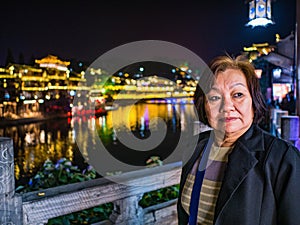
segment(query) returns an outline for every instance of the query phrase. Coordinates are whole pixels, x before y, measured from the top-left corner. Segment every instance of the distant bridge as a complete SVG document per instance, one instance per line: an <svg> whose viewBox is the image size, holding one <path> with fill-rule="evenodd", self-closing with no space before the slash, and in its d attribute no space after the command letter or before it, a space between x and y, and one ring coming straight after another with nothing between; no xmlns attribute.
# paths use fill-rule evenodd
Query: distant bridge
<svg viewBox="0 0 300 225"><path fill-rule="evenodd" d="M116 100L127 99L164 99L179 98L183 98L190 99L193 97L187 93L181 92L175 92L170 94L170 92L142 92L126 93L122 93L122 92L120 93L115 95L112 97Z"/></svg>

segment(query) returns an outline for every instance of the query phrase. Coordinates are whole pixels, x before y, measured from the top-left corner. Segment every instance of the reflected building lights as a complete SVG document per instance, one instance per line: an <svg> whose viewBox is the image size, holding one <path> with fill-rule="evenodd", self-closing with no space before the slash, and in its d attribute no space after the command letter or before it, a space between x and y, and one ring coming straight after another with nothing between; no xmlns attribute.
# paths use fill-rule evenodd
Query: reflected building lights
<svg viewBox="0 0 300 225"><path fill-rule="evenodd" d="M185 105L181 105L180 110L180 119L181 131L185 131L187 128L187 123L185 113L184 115L185 109Z"/></svg>

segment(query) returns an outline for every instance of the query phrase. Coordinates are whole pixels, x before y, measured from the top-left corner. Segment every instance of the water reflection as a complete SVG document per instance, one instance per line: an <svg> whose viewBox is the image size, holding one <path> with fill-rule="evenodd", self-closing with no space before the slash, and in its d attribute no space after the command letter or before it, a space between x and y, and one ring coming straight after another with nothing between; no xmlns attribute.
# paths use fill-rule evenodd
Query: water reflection
<svg viewBox="0 0 300 225"><path fill-rule="evenodd" d="M97 148L95 138L100 138L104 146L109 149L111 154L123 161L132 164L144 164L149 156L161 154L161 159L165 158L169 155L171 150L175 147L182 132L188 132L196 119L193 104L167 104L140 103L132 105L121 105L114 111L110 111L107 115L98 118L92 117L78 117L46 121L41 123L37 123L6 127L0 128L0 136L12 137L14 144L16 185L22 184L42 166L47 158L55 162L64 156L80 167L85 167L89 154L90 148ZM127 147L118 138L119 133L131 131L134 136L140 139L146 139L150 134L150 124L152 133L157 131L154 129L159 129L159 124L152 119L157 117L161 118L167 126L167 134L163 141L157 148L153 149L146 154L142 154ZM119 151L123 151L122 155ZM80 146L80 151L77 147Z"/></svg>
<svg viewBox="0 0 300 225"><path fill-rule="evenodd" d="M76 141L85 158L99 167L101 172L106 171L102 174L111 173L118 169L114 162L115 161L131 166L145 166L147 160L152 156L159 156L161 160L165 160L171 155L178 145L179 140L182 136L189 137L193 135L194 120L197 121L193 105L189 104L151 104L139 103L133 104L125 105L110 113L104 118L92 120L92 124L87 124L75 123L73 128L81 135L77 135ZM165 125L166 133L162 132ZM122 167L122 169L130 169L126 165L126 168ZM106 157L109 153L109 159ZM159 117L160 120L154 119ZM106 170L111 169L111 171Z"/></svg>

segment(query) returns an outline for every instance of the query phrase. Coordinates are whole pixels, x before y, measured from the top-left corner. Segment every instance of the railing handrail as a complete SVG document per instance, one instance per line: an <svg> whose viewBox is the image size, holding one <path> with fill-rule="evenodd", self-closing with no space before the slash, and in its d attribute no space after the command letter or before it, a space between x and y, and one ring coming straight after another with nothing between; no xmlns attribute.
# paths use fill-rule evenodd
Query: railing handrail
<svg viewBox="0 0 300 225"><path fill-rule="evenodd" d="M38 191L22 194L22 200L23 220L24 224L35 224L44 223L52 218L89 208L106 203L139 196L139 199L144 193L162 188L174 185L179 183L181 168L181 162L174 163L156 167L144 169L113 176L113 181L118 180L122 183L116 183L110 180L103 178L55 187Z"/></svg>
<svg viewBox="0 0 300 225"><path fill-rule="evenodd" d="M22 198L23 202L39 200L39 199L48 198L60 194L65 194L70 193L88 188L92 188L97 186L106 185L113 185L117 183L113 181L120 181L119 183L125 184L126 182L130 187L130 185L141 186L139 182L140 178L146 181L142 183L144 187L148 185L153 185L153 183L146 180L145 177L150 178L148 177L155 176L160 177L155 181L158 182L162 179L164 179L160 174L166 173L173 170L177 170L181 168L182 162L175 162L157 167L146 168L138 170L111 176L104 178L99 178L91 180L76 183L68 184L30 192L22 194Z"/></svg>

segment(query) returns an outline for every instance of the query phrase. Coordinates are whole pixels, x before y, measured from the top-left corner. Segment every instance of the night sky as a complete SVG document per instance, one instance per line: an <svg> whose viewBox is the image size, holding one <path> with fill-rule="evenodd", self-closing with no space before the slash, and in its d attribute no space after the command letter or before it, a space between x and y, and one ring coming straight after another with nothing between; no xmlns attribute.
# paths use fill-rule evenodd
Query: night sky
<svg viewBox="0 0 300 225"><path fill-rule="evenodd" d="M75 59L90 63L107 51L126 43L142 40L161 40L175 43L191 50L207 62L217 55L227 53L234 55L240 54L244 46L250 46L254 43L268 42L271 44L275 44L275 34L279 33L282 38L288 35L295 29L296 0L277 0L272 3L272 15L276 25L270 25L266 27L251 28L244 25L248 22L248 5L242 0L171 1L167 0L128 1L97 1L13 1L1 2L0 25L0 66L4 66L7 55L8 49L12 50L15 61L18 61L19 55L24 54L26 64L32 57L41 58L50 54L58 56L63 60Z"/></svg>

